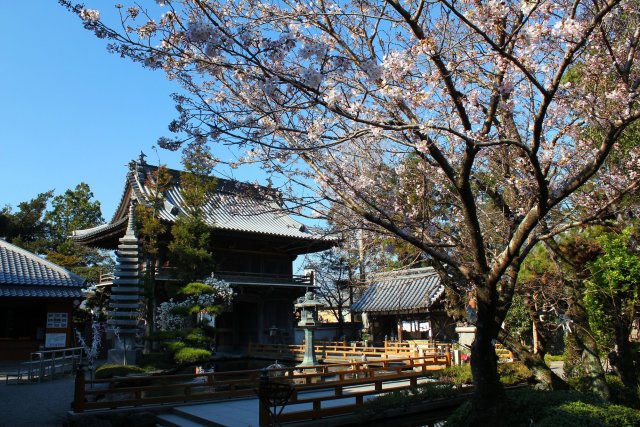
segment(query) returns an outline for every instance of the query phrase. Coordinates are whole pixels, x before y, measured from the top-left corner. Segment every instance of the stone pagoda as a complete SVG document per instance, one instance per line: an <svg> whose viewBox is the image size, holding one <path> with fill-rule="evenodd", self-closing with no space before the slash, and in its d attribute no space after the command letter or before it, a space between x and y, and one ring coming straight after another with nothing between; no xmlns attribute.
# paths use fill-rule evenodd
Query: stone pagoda
<svg viewBox="0 0 640 427"><path fill-rule="evenodd" d="M116 264L108 313L108 324L114 337L112 347L108 352L108 359L109 363L126 364L136 364L140 350L136 344L136 338L142 334L142 314L144 307L144 292L140 280L139 264L141 257L139 242L135 232L134 217L134 206L132 202L129 207L129 214L128 223L125 235L119 239L119 244L116 253Z"/></svg>

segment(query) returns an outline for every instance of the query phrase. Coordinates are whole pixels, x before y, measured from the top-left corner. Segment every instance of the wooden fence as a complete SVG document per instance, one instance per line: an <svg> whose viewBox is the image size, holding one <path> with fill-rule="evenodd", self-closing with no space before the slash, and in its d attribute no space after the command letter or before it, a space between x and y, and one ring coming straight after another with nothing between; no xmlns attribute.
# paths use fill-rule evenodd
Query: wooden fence
<svg viewBox="0 0 640 427"><path fill-rule="evenodd" d="M414 341L404 341L402 342L385 342L384 346L378 347L367 346L357 343L350 345L345 342L319 342L314 345L314 352L320 360L333 362L348 361L354 359L359 359L363 357L381 357L385 358L401 356L413 356L451 353L451 344L445 343L435 343L427 341L422 342ZM256 344L250 343L247 352L249 356L256 357L301 360L304 355L304 344L298 345L270 344Z"/></svg>
<svg viewBox="0 0 640 427"><path fill-rule="evenodd" d="M53 379L57 375L69 374L73 372L78 365L82 363L84 355L84 349L80 347L49 350L43 350L31 353L29 361L21 363L17 372L10 372L6 374L6 381L8 384L12 378L17 382L30 381L41 381L47 378Z"/></svg>
<svg viewBox="0 0 640 427"><path fill-rule="evenodd" d="M260 370L154 376L145 375L96 380L86 380L84 371L78 371L76 376L73 408L75 412L93 410L188 402L199 400L214 400L235 397L243 397L254 396L259 384ZM301 368L295 367L269 370L269 376L290 383L295 387L294 399L300 391L313 389L320 386L333 388L339 394L341 389L350 384L374 384L374 390L382 390L382 383L393 380L410 379L411 384L415 383L411 378L428 375L429 371L449 366L451 362L450 356L446 354L414 357L387 358L381 357L363 361L314 366Z"/></svg>

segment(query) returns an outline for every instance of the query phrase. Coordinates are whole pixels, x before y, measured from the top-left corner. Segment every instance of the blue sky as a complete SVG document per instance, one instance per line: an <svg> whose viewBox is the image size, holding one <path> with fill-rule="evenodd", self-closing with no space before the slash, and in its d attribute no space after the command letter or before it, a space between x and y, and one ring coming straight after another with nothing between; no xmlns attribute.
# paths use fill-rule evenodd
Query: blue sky
<svg viewBox="0 0 640 427"><path fill-rule="evenodd" d="M112 215L121 196L127 163L143 151L148 155L147 162L157 164L158 158L153 148L159 136L169 136L167 125L176 113L169 95L177 89L176 84L166 80L162 72L144 69L140 65L107 52L105 42L83 28L80 20L53 0L24 2L5 2L0 13L0 80L2 84L0 105L0 207L9 204L15 207L19 202L31 199L41 192L53 189L59 194L83 181L88 183L102 205L104 217L108 220ZM161 162L173 168L180 168L180 154L158 149Z"/></svg>

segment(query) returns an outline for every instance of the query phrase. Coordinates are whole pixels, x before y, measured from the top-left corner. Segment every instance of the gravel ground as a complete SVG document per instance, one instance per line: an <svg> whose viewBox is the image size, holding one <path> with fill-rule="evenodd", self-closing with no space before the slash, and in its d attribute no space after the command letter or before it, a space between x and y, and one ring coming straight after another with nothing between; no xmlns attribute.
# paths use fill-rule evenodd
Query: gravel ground
<svg viewBox="0 0 640 427"><path fill-rule="evenodd" d="M0 427L55 427L63 426L66 421L74 393L74 376L68 375L51 380L46 380L40 383L24 383L18 384L14 382L7 384L5 380L5 373L18 371L18 363L0 363Z"/></svg>

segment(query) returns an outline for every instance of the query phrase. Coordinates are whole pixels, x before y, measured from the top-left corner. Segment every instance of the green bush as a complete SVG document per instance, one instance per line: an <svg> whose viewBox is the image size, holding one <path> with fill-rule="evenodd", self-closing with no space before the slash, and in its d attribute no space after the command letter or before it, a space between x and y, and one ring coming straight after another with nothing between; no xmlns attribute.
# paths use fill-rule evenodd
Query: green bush
<svg viewBox="0 0 640 427"><path fill-rule="evenodd" d="M200 347L210 344L211 340L210 338L206 336L203 330L199 328L194 328L189 330L185 336L184 340L193 346Z"/></svg>
<svg viewBox="0 0 640 427"><path fill-rule="evenodd" d="M425 383L411 389L411 393L416 396L418 400L434 399L453 396L458 394L458 390L454 388L453 384L445 383Z"/></svg>
<svg viewBox="0 0 640 427"><path fill-rule="evenodd" d="M470 365L466 364L465 365L453 366L448 367L443 370L439 371L436 376L440 381L450 383L459 388L466 384L471 384L473 380Z"/></svg>
<svg viewBox="0 0 640 427"><path fill-rule="evenodd" d="M427 400L455 396L460 392L451 384L443 383L426 383L404 390L399 390L379 395L367 401L359 412L361 420L367 420L373 417L377 417L383 414L388 410L393 409L401 409Z"/></svg>
<svg viewBox="0 0 640 427"><path fill-rule="evenodd" d="M169 342L164 344L165 346L171 353L175 353L186 347L185 343L181 341L172 341L174 342Z"/></svg>
<svg viewBox="0 0 640 427"><path fill-rule="evenodd" d="M564 426L568 427L578 425L582 427L599 426L625 427L630 426L640 426L640 411L600 401L590 396L574 391L553 391L548 392L525 389L507 391L508 409L505 413L506 419L505 424L511 426ZM471 412L471 404L465 404L458 408L447 420L447 426L467 426Z"/></svg>
<svg viewBox="0 0 640 427"><path fill-rule="evenodd" d="M210 351L198 348L182 347L178 351L174 353L174 360L179 364L185 364L208 360L212 355Z"/></svg>
<svg viewBox="0 0 640 427"><path fill-rule="evenodd" d="M512 362L510 363L504 363L498 365L498 371L500 378L501 383L507 386L519 384L533 380L533 375L531 371L521 362Z"/></svg>
<svg viewBox="0 0 640 427"><path fill-rule="evenodd" d="M603 403L601 404L592 404L578 401L576 402L569 402L561 405L554 410L563 413L569 414L581 420L588 420L593 423L588 425L617 426L640 426L640 411L622 406ZM586 425L583 421L580 425Z"/></svg>
<svg viewBox="0 0 640 427"><path fill-rule="evenodd" d="M115 377L120 376L126 376L130 374L135 374L144 373L145 370L135 365L106 364L97 368L95 374L95 379L103 379Z"/></svg>
<svg viewBox="0 0 640 427"><path fill-rule="evenodd" d="M563 361L565 360L565 356L563 354L557 355L545 354L544 359L545 363L548 365L549 365L552 363L550 362Z"/></svg>
<svg viewBox="0 0 640 427"><path fill-rule="evenodd" d="M610 393L610 401L613 403L631 407L638 407L640 404L640 400L638 394L638 390L632 390L625 386L617 375L607 374L605 377Z"/></svg>

